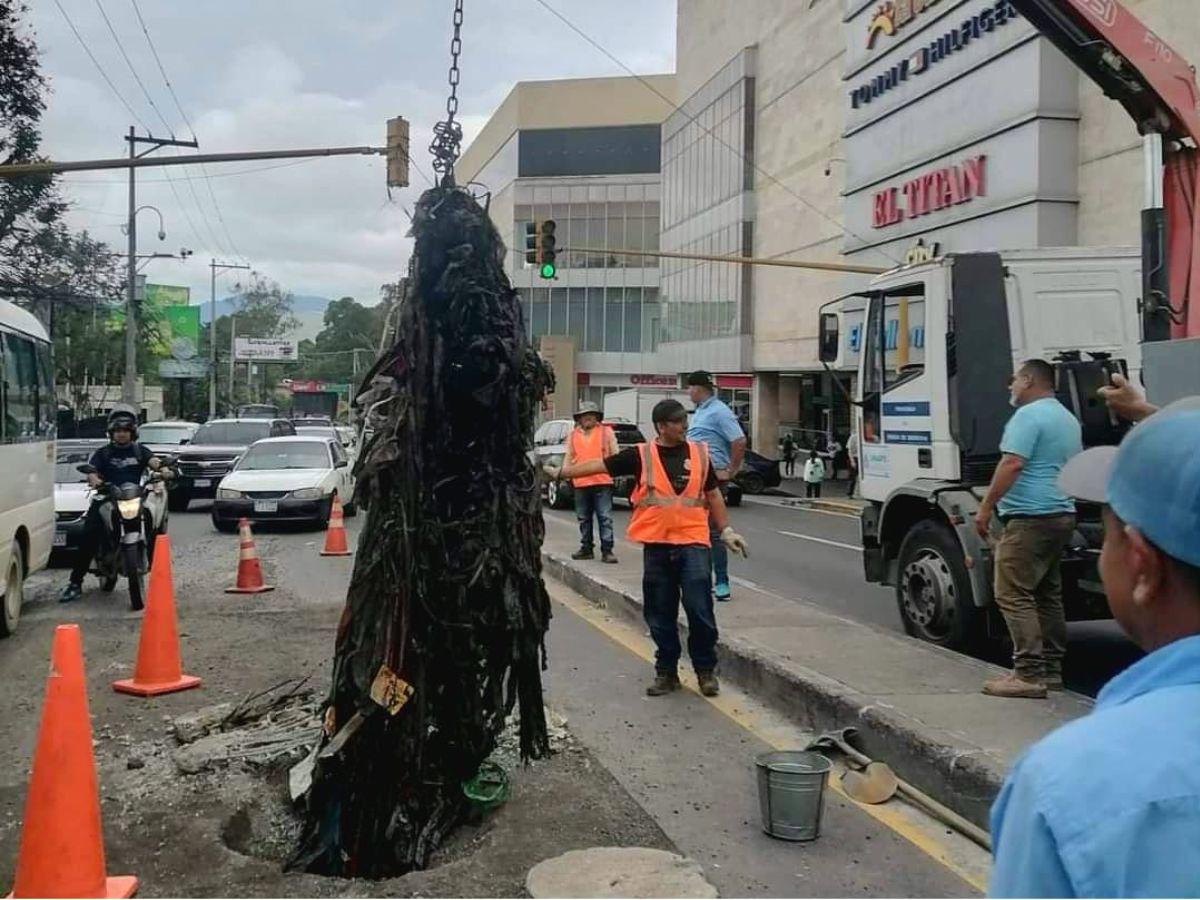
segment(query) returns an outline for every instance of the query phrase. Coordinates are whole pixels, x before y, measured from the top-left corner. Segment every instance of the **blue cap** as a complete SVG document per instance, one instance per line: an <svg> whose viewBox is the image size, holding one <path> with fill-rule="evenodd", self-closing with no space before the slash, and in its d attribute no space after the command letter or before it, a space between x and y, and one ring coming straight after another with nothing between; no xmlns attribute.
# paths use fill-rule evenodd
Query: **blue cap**
<svg viewBox="0 0 1200 900"><path fill-rule="evenodd" d="M1060 475L1059 484L1064 492L1080 500L1107 503L1121 520L1137 529L1154 545L1168 555L1190 565L1200 566L1200 398L1189 398L1167 406L1134 428L1118 447L1096 447L1071 458Z"/></svg>

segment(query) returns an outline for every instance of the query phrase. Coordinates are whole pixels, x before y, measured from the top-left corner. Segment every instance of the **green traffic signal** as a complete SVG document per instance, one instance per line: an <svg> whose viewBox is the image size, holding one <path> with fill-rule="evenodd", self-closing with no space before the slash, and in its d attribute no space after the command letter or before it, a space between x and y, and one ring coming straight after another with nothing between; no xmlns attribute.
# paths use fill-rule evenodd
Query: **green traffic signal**
<svg viewBox="0 0 1200 900"><path fill-rule="evenodd" d="M556 266L552 263L543 263L540 269L540 277L543 279L553 279L556 275Z"/></svg>

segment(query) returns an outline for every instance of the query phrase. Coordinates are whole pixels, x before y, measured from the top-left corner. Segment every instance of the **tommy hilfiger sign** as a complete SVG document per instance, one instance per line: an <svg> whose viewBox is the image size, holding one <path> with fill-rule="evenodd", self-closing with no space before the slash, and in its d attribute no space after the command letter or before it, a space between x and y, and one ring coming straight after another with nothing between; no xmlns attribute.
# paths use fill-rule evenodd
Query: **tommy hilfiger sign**
<svg viewBox="0 0 1200 900"><path fill-rule="evenodd" d="M860 108L912 78L927 72L932 67L990 33L1016 19L1019 15L1011 0L996 0L996 2L939 37L920 48L914 53L850 92L852 108Z"/></svg>
<svg viewBox="0 0 1200 900"><path fill-rule="evenodd" d="M896 225L906 218L911 219L971 201L987 194L986 175L986 155L979 155L960 164L926 173L907 182L900 187L887 188L874 194L872 213L872 227L877 229Z"/></svg>

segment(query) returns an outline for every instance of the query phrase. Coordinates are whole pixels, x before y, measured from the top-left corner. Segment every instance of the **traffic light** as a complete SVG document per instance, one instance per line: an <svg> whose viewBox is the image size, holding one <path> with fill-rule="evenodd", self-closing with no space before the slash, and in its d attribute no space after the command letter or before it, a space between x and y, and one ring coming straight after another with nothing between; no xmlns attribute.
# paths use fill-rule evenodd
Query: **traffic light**
<svg viewBox="0 0 1200 900"><path fill-rule="evenodd" d="M387 187L407 187L409 183L409 123L402 116L387 120Z"/></svg>
<svg viewBox="0 0 1200 900"><path fill-rule="evenodd" d="M540 267L539 272L541 279L554 279L556 275L556 241L555 234L556 224L554 220L546 220L541 223L538 235L537 250L537 261Z"/></svg>
<svg viewBox="0 0 1200 900"><path fill-rule="evenodd" d="M525 223L525 263L528 265L535 265L538 261L538 239L539 223L535 221Z"/></svg>

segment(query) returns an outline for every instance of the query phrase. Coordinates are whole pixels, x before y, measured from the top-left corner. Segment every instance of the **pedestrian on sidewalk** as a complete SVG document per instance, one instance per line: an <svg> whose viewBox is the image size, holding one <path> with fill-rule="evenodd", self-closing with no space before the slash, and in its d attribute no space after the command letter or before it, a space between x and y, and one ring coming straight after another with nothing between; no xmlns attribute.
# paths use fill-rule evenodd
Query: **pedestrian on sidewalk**
<svg viewBox="0 0 1200 900"><path fill-rule="evenodd" d="M1001 897L1195 897L1200 890L1200 857L1195 844L1200 831L1200 651L1200 455L1200 402L1189 398L1151 415L1128 435L1119 448L1095 447L1075 457L1065 466L1059 482L1066 494L1103 505L1104 537L1099 566L1108 602L1119 625L1148 655L1105 685L1089 715L1063 726L1026 751L1012 769L991 811L991 830L995 856L989 894Z"/></svg>
<svg viewBox="0 0 1200 900"><path fill-rule="evenodd" d="M815 449L810 451L810 455L804 466L803 477L806 484L806 498L820 498L822 483L825 477L825 470L823 461Z"/></svg>
<svg viewBox="0 0 1200 900"><path fill-rule="evenodd" d="M572 479L574 502L581 535L580 549L571 556L576 560L594 560L594 539L593 518L598 526L602 561L613 565L619 562L614 554L613 505L613 478L605 472ZM618 446L613 429L603 424L599 406L592 402L582 402L573 417L576 424L569 438L563 464L564 468L575 462L584 462L609 458L618 452Z"/></svg>
<svg viewBox="0 0 1200 900"><path fill-rule="evenodd" d="M1007 423L1000 445L1002 456L975 519L975 529L983 541L990 540L992 513L996 513L1003 529L994 547L994 596L1014 643L1014 669L1010 674L985 682L983 692L997 697L1045 698L1048 689L1061 689L1067 630L1062 602L1061 555L1075 528L1074 502L1058 487L1058 477L1067 461L1081 450L1081 423L1055 398L1055 372L1050 363L1032 358L1020 367L1010 382L1010 403L1018 409Z"/></svg>
<svg viewBox="0 0 1200 900"><path fill-rule="evenodd" d="M652 419L657 435L653 442L626 448L608 459L577 463L562 469L545 467L549 477L578 477L605 472L613 477L634 476L637 483L631 498L635 506L627 533L628 540L643 544L643 591L644 617L656 646L655 677L645 693L658 697L679 689L678 667L681 651L677 621L681 602L688 620L688 653L703 695L712 697L720 691L716 674L718 633L715 615L710 571L711 521L719 530L718 542L728 550L747 555L746 542L731 528L720 487L705 445L687 439L687 412L677 400L662 400L653 408Z"/></svg>
<svg viewBox="0 0 1200 900"><path fill-rule="evenodd" d="M689 441L706 444L712 465L723 493L741 467L747 446L746 436L736 416L726 404L715 396L716 387L709 372L697 371L690 374L687 380L689 396L695 405L687 435ZM719 602L732 600L728 572L728 553L719 538L720 530L713 521L710 538L715 597Z"/></svg>
<svg viewBox="0 0 1200 900"><path fill-rule="evenodd" d="M857 431L852 431L847 442L847 452L849 464L849 475L847 491L847 497L853 497L855 492L859 476L859 469L860 465L859 456L859 439Z"/></svg>
<svg viewBox="0 0 1200 900"><path fill-rule="evenodd" d="M784 475L789 478L795 476L795 462L797 455L797 449L795 441L789 432L783 439L782 448L782 454L784 462Z"/></svg>

